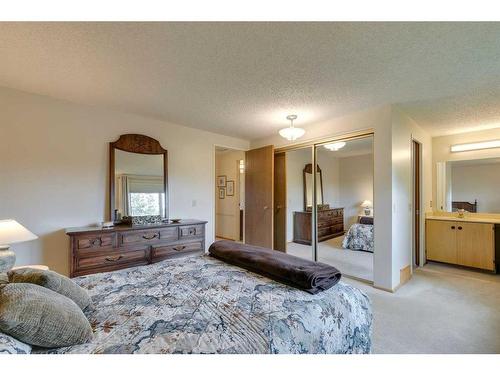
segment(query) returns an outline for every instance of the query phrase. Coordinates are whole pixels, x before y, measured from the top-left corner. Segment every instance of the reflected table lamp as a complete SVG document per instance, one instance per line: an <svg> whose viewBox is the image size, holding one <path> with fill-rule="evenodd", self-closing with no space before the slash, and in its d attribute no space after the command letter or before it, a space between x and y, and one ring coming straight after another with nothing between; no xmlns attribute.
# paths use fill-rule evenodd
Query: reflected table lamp
<svg viewBox="0 0 500 375"><path fill-rule="evenodd" d="M362 202L361 207L365 208L364 209L364 213L366 216L370 216L371 214L371 209L373 206L372 202L370 200L366 200Z"/></svg>
<svg viewBox="0 0 500 375"><path fill-rule="evenodd" d="M23 226L14 220L0 220L0 273L9 271L14 266L16 258L15 254L9 247L11 244L33 240L39 238L34 234L32 233Z"/></svg>

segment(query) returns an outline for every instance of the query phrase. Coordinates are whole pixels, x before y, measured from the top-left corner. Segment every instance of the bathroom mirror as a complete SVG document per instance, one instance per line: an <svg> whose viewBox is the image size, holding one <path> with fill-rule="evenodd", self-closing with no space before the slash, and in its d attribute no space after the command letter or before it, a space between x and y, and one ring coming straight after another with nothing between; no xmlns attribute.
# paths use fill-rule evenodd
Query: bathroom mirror
<svg viewBox="0 0 500 375"><path fill-rule="evenodd" d="M498 158L492 158L468 160L459 160L438 162L436 166L436 207L438 211L453 212L463 209L468 212L477 213L500 213L500 194L498 193L500 184L500 157Z"/></svg>
<svg viewBox="0 0 500 375"><path fill-rule="evenodd" d="M306 164L306 165L303 171L304 196L304 211L313 206L313 193L312 168L312 164ZM322 206L323 202L323 194L322 173L319 165L317 165L316 176L317 204Z"/></svg>
<svg viewBox="0 0 500 375"><path fill-rule="evenodd" d="M110 143L110 218L114 221L124 217L157 217L164 218L168 217L168 192L167 185L168 165L167 150L163 149L157 140L143 135L133 134L121 135L118 141Z"/></svg>

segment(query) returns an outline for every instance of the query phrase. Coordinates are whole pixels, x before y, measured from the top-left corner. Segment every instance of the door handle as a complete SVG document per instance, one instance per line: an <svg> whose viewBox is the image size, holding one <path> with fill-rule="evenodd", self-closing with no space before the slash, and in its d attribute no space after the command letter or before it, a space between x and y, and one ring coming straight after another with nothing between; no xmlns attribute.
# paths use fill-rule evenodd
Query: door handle
<svg viewBox="0 0 500 375"><path fill-rule="evenodd" d="M454 230L455 228L455 226L451 226L451 229Z"/></svg>
<svg viewBox="0 0 500 375"><path fill-rule="evenodd" d="M458 230L462 230L462 227L460 226L459 225Z"/></svg>
<svg viewBox="0 0 500 375"><path fill-rule="evenodd" d="M268 206L264 206L263 209L266 210L268 209Z"/></svg>
<svg viewBox="0 0 500 375"><path fill-rule="evenodd" d="M119 260L124 257L121 255L114 257L109 256L105 258L105 260L111 262L115 262Z"/></svg>

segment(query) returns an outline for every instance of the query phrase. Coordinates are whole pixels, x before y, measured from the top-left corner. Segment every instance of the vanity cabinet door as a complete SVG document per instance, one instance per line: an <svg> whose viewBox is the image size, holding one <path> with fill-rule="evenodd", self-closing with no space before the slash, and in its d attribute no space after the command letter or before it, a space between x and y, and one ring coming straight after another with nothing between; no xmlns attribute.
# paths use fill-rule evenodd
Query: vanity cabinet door
<svg viewBox="0 0 500 375"><path fill-rule="evenodd" d="M459 265L490 270L494 270L494 225L485 223L465 223L458 222L456 231L457 239L457 262Z"/></svg>
<svg viewBox="0 0 500 375"><path fill-rule="evenodd" d="M457 222L436 220L426 220L426 259L434 261L457 264L457 248L456 244L457 228Z"/></svg>

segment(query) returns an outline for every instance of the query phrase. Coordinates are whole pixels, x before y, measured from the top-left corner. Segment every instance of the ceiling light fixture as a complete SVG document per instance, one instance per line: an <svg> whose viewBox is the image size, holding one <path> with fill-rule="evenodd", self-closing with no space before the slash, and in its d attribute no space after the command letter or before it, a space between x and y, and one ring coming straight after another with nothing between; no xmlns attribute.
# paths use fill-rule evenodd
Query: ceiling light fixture
<svg viewBox="0 0 500 375"><path fill-rule="evenodd" d="M346 142L342 142L336 142L324 145L325 148L331 151L337 151L344 147L346 144Z"/></svg>
<svg viewBox="0 0 500 375"><path fill-rule="evenodd" d="M451 146L451 152L458 152L469 151L485 149L494 148L499 148L500 146L500 140L493 140L491 141L479 142L473 143L454 145Z"/></svg>
<svg viewBox="0 0 500 375"><path fill-rule="evenodd" d="M297 115L288 115L286 118L291 122L290 127L284 128L280 130L279 131L280 136L290 141L293 141L301 137L305 134L305 130L301 128L297 128L293 126L293 121L297 119Z"/></svg>

